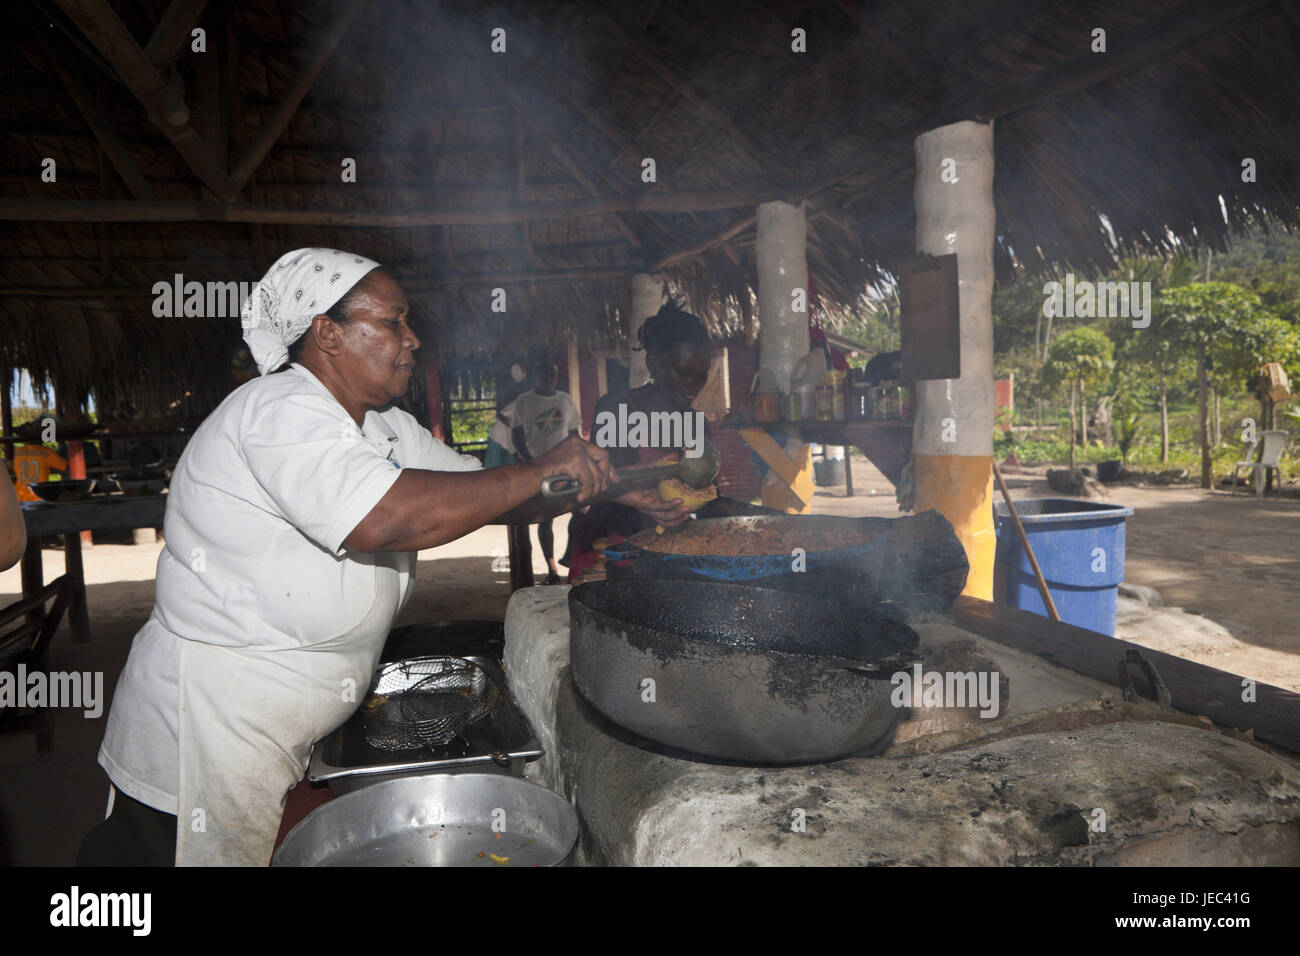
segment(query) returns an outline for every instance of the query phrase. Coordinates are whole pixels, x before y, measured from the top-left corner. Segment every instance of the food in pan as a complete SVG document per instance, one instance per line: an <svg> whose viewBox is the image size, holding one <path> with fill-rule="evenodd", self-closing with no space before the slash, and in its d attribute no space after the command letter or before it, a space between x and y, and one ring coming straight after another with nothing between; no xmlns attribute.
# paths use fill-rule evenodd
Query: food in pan
<svg viewBox="0 0 1300 956"><path fill-rule="evenodd" d="M814 532L787 525L783 527L765 527L758 525L748 528L732 526L717 528L708 526L708 522L699 522L677 534L648 537L635 542L648 551L688 555L711 555L760 556L792 553L795 548L820 551L854 547L868 543L880 532L847 524L843 527L819 528Z"/></svg>

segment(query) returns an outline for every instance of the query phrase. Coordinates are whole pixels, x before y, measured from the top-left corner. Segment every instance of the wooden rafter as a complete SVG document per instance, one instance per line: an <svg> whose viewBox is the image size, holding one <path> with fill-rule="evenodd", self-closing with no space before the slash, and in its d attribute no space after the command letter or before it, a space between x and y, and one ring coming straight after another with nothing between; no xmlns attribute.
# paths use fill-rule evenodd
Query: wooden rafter
<svg viewBox="0 0 1300 956"><path fill-rule="evenodd" d="M578 269L538 269L522 271L487 271L476 273L401 274L394 269L395 277L407 292L416 292L463 287L484 287L556 282L604 281L626 279L636 268L629 265ZM79 300L147 298L154 296L152 285L132 286L12 286L0 286L0 298L29 298Z"/></svg>
<svg viewBox="0 0 1300 956"><path fill-rule="evenodd" d="M601 195L599 189L568 150L553 136L543 128L538 128L534 131L555 157L590 196L595 197ZM517 93L509 81L490 73L490 80L513 106L518 121L522 123L523 106ZM621 233L634 245L641 245L640 239L624 217L616 213L612 215Z"/></svg>
<svg viewBox="0 0 1300 956"><path fill-rule="evenodd" d="M196 78L196 107L194 120L196 127L213 154L215 160L224 168L228 163L229 133L229 99L225 94L225 79L224 72L227 52L223 45L221 49L214 49L209 54L199 57L195 66Z"/></svg>
<svg viewBox="0 0 1300 956"><path fill-rule="evenodd" d="M264 125L262 130L231 171L231 178L236 194L240 191L251 175L284 131L306 94L366 0L345 0L343 8L339 11L320 44Z"/></svg>
<svg viewBox="0 0 1300 956"><path fill-rule="evenodd" d="M72 19L115 70L155 123L173 144L197 177L220 198L233 199L235 195L231 182L191 124L175 125L163 119L166 95L166 83L105 0L57 0L60 7Z"/></svg>
<svg viewBox="0 0 1300 956"><path fill-rule="evenodd" d="M59 56L38 23L32 23L33 32L46 57L112 165L133 197L137 199L153 199L153 193L134 160L104 116L96 97L74 65Z"/></svg>
<svg viewBox="0 0 1300 956"><path fill-rule="evenodd" d="M523 50L520 55L525 66L542 80L536 85L546 98L555 102L557 110L560 102L580 114L590 125L601 133L625 154L634 149L631 141L585 102L580 92L575 89L564 75L554 70L538 56ZM665 236L673 235L672 231L666 226L651 211L639 210ZM619 229L635 244L640 245L641 241L629 224L622 222ZM596 166L593 171L608 185L616 188L611 173ZM562 150L572 163L564 162L576 179L582 170L562 145ZM596 196L597 186L593 183L589 190ZM664 185L665 189L672 191L672 187Z"/></svg>
<svg viewBox="0 0 1300 956"><path fill-rule="evenodd" d="M400 227L442 225L480 225L604 215L619 212L657 212L680 213L735 208L764 201L768 194L749 189L672 193L662 190L635 196L565 200L502 206L463 206L442 208L378 210L304 209L248 203L223 204L188 201L127 202L88 200L50 200L0 197L0 220L87 222L241 222L286 225L322 225L372 227Z"/></svg>
<svg viewBox="0 0 1300 956"><path fill-rule="evenodd" d="M1286 16L1297 29L1300 30L1300 3L1295 0L1281 0L1281 7Z"/></svg>
<svg viewBox="0 0 1300 956"><path fill-rule="evenodd" d="M869 35L873 46L903 75L907 85L917 90L926 98L936 98L942 89L942 84L915 61L897 41L893 34L881 27L878 20L867 18L866 11L851 0L834 0L835 5L858 26L859 30Z"/></svg>
<svg viewBox="0 0 1300 956"><path fill-rule="evenodd" d="M208 0L172 0L154 32L144 49L144 56L157 68L169 67L181 56L206 5Z"/></svg>
<svg viewBox="0 0 1300 956"><path fill-rule="evenodd" d="M914 122L906 132L913 136L953 121L977 117L998 118L1040 106L1057 96L1105 82L1171 54L1210 34L1234 29L1271 14L1277 0L1246 0L1242 5L1219 5L1210 0L1189 0L1156 23L1138 31L1127 43L1115 48L1115 38L1111 37L1111 52L1101 58L1089 52L1064 63L1035 72L1011 87L969 100L962 105ZM664 254L656 264L653 271L705 252L748 228L756 219L756 214L741 217L706 237ZM793 199L810 198L856 173L847 170L810 187L793 191ZM828 214L834 206L814 197L820 205L816 215ZM858 163L858 171L873 168L880 156ZM857 196L878 185L879 177L874 177L858 191ZM845 212L841 214L851 221L851 215Z"/></svg>
<svg viewBox="0 0 1300 956"><path fill-rule="evenodd" d="M767 170L763 150L759 147L720 110L699 93L673 69L656 56L642 40L629 34L613 17L599 8L595 8L602 23L607 25L614 34L667 85L706 114L731 139Z"/></svg>

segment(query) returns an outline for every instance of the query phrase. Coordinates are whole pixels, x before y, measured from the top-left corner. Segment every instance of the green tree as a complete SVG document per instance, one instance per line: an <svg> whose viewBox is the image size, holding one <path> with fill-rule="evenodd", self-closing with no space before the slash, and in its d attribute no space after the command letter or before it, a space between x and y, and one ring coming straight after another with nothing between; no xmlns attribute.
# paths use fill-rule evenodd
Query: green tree
<svg viewBox="0 0 1300 956"><path fill-rule="evenodd" d="M1228 370L1226 378L1243 373L1248 364L1257 366L1262 357L1278 346L1279 337L1285 338L1283 327L1261 304L1258 296L1232 283L1208 282L1169 288L1161 291L1155 309L1162 319L1149 330L1168 337L1175 350L1190 356L1195 363L1200 424L1201 464L1201 486L1207 489L1212 487L1212 465L1209 426L1209 396L1211 365L1217 369L1221 362Z"/></svg>
<svg viewBox="0 0 1300 956"><path fill-rule="evenodd" d="M1167 326L1168 316L1155 308L1151 327L1118 333L1121 337L1117 357L1119 388L1126 399L1140 400L1148 384L1160 411L1161 429L1161 462L1168 463L1170 442L1168 400L1170 388L1179 378L1190 373L1192 366L1189 358L1178 346L1178 342Z"/></svg>
<svg viewBox="0 0 1300 956"><path fill-rule="evenodd" d="M876 353L896 351L901 347L901 306L897 286L892 285L885 289L860 295L855 309L846 314L832 316L833 324L841 335L868 346Z"/></svg>
<svg viewBox="0 0 1300 956"><path fill-rule="evenodd" d="M1070 387L1070 418L1071 422L1070 467L1074 469L1076 440L1074 421L1077 394L1080 411L1080 435L1083 441L1087 441L1086 423L1087 419L1086 386L1106 374L1113 366L1114 346L1110 339L1098 329L1087 326L1080 326L1068 330L1057 337L1048 350L1044 368L1044 381L1056 389L1068 383Z"/></svg>

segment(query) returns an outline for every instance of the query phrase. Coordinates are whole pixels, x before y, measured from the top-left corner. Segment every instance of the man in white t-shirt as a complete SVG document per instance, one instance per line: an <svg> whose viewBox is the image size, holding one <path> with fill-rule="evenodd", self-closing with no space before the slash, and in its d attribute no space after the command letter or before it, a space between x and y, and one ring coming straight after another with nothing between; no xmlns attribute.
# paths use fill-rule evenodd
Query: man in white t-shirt
<svg viewBox="0 0 1300 956"><path fill-rule="evenodd" d="M556 388L558 373L555 363L543 360L536 363L533 370L533 390L522 394L514 401L510 421L516 452L523 461L528 461L549 451L570 436L580 436L581 417L571 397ZM549 571L545 584L559 584L559 570L554 554L554 541L552 522L549 518L538 522L538 539Z"/></svg>
<svg viewBox="0 0 1300 956"><path fill-rule="evenodd" d="M539 461L482 470L476 460L449 449L391 401L406 392L419 342L408 323L409 305L398 284L373 261L333 249L302 249L284 255L258 284L243 316L245 336L262 376L233 391L195 432L173 474L165 520L166 546L159 559L154 612L135 638L112 701L99 758L111 781L109 817L87 835L77 861L83 865L267 865L287 792L302 779L312 744L341 725L363 700L386 637L411 592L417 550L439 546L502 517L525 521L542 511L534 500L546 473L581 474L584 499L607 485L613 475L604 451L575 438L557 445Z"/></svg>

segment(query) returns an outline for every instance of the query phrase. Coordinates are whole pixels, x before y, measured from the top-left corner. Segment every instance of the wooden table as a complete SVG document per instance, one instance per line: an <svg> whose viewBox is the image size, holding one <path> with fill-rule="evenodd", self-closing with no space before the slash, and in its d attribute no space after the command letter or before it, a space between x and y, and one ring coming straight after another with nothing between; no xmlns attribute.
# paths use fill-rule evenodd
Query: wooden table
<svg viewBox="0 0 1300 956"><path fill-rule="evenodd" d="M903 470L911 454L913 421L898 421L803 422L796 426L803 441L819 444L857 447L894 485L898 484ZM850 465L846 460L846 473Z"/></svg>
<svg viewBox="0 0 1300 956"><path fill-rule="evenodd" d="M137 528L163 526L166 496L144 498L112 497L61 505L42 503L27 503L22 506L28 540L21 566L23 600L29 600L45 589L41 544L42 538L63 537L65 551L65 574L51 583L52 587L67 578L74 590L68 612L73 643L87 643L89 639L89 623L86 603L80 532L88 531L127 530ZM28 622L39 623L46 616L42 606L28 611Z"/></svg>

